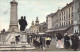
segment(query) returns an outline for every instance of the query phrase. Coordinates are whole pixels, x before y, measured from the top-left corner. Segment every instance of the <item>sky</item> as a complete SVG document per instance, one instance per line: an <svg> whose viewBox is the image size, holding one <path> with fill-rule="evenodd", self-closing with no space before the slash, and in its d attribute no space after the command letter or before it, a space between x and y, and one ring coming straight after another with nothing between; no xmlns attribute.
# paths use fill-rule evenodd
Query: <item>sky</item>
<svg viewBox="0 0 80 52"><path fill-rule="evenodd" d="M22 16L26 16L26 19L28 24L27 28L29 28L31 25L32 20L35 21L36 19L36 17L38 17L40 22L41 23L45 21L46 21L46 16L52 13L54 13L59 9L63 8L63 7L67 5L65 4L72 2L72 0L16 0L18 3L18 19L22 18L20 17ZM0 0L0 32L3 28L4 29L7 31L9 29L10 17L10 2L13 0Z"/></svg>

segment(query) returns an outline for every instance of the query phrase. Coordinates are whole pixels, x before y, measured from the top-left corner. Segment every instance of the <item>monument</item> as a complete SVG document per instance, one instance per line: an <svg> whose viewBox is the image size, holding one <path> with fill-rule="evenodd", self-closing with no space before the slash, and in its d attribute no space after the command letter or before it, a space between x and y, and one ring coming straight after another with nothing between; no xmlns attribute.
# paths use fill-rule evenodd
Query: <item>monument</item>
<svg viewBox="0 0 80 52"><path fill-rule="evenodd" d="M73 8L73 25L74 25L73 29L73 33L77 32L80 33L80 0L73 0L74 3Z"/></svg>
<svg viewBox="0 0 80 52"><path fill-rule="evenodd" d="M27 43L27 35L25 31L26 26L25 26L23 31L20 31L18 28L18 21L17 8L18 3L14 0L10 2L11 6L10 15L10 24L8 32L6 36L6 40L4 44L0 44L0 50L25 50L29 49L32 50L30 49L35 49L35 47L34 46ZM23 25L25 21L26 20L23 20ZM26 23L26 25L27 25L27 24ZM23 26L22 27L23 29ZM4 48L5 48L6 49L4 49Z"/></svg>
<svg viewBox="0 0 80 52"><path fill-rule="evenodd" d="M10 2L11 6L10 11L10 20L9 31L8 29L9 32L16 31L14 32L19 32L18 25L18 16L17 9L18 3L14 0Z"/></svg>

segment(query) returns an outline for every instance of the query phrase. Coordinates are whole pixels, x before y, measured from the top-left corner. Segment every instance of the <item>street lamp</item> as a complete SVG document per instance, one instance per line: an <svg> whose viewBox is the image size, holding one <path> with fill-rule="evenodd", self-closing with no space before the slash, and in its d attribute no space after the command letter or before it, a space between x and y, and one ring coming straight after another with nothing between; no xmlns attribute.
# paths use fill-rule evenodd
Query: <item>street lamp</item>
<svg viewBox="0 0 80 52"><path fill-rule="evenodd" d="M36 38L37 40L38 33L38 29L37 32Z"/></svg>

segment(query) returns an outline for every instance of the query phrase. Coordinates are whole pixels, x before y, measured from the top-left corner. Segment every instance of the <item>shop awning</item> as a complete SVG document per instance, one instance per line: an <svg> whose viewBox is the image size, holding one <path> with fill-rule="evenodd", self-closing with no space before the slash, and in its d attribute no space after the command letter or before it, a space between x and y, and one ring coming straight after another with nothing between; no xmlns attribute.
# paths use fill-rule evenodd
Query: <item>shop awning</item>
<svg viewBox="0 0 80 52"><path fill-rule="evenodd" d="M66 27L54 29L47 30L46 32L56 32L61 31L65 31L69 30L71 26L67 26L69 27Z"/></svg>
<svg viewBox="0 0 80 52"><path fill-rule="evenodd" d="M46 34L44 33L37 33L40 34Z"/></svg>
<svg viewBox="0 0 80 52"><path fill-rule="evenodd" d="M70 27L67 27L63 28L55 29L52 31L63 31L68 29Z"/></svg>
<svg viewBox="0 0 80 52"><path fill-rule="evenodd" d="M54 30L48 30L45 32L52 32Z"/></svg>

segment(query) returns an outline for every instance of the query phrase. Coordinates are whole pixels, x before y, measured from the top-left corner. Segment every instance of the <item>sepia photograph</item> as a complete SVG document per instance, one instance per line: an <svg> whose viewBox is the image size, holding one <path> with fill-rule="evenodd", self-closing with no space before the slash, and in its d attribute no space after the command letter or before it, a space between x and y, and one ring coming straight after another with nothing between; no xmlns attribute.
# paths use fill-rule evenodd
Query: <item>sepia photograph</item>
<svg viewBox="0 0 80 52"><path fill-rule="evenodd" d="M39 52L37 51L46 52L76 52L74 51L80 52L80 0L0 0L0 52Z"/></svg>

